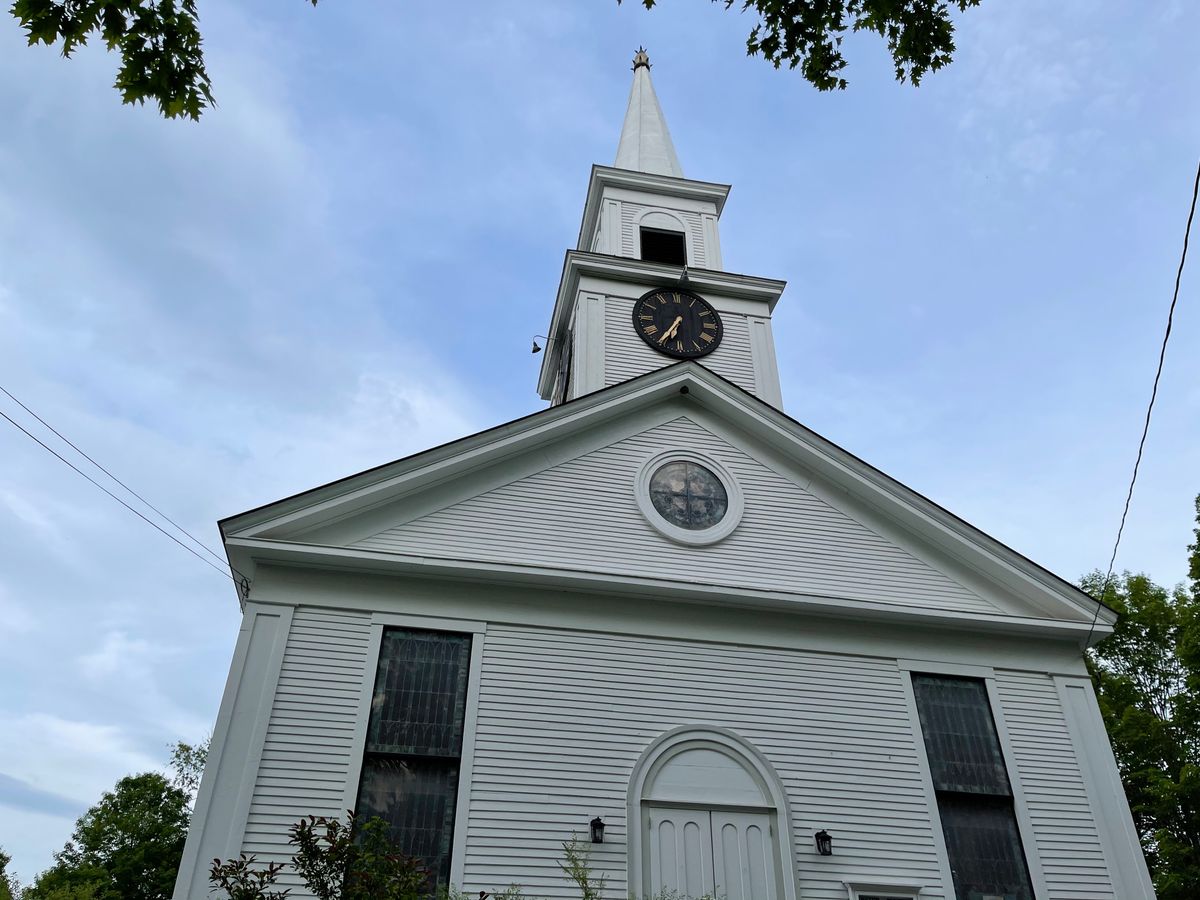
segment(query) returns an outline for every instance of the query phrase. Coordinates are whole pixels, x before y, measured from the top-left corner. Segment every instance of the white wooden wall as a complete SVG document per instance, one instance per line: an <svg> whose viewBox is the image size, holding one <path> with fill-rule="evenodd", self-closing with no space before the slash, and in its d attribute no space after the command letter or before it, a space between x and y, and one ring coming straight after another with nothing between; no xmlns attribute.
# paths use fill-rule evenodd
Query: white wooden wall
<svg viewBox="0 0 1200 900"><path fill-rule="evenodd" d="M998 672L996 681L1011 742L1031 818L1037 831L1037 849L1041 858L1050 900L1115 900L1112 885L1080 767L1053 679L1049 675L1033 673Z"/></svg>
<svg viewBox="0 0 1200 900"><path fill-rule="evenodd" d="M353 803L354 787L347 791L348 781L357 779L361 760L353 751L363 679L374 679L374 661L367 658L371 619L370 614L300 607L295 611L283 658L245 829L242 851L256 855L261 862L287 862L293 853L286 834L291 825L307 815L341 816ZM293 889L293 896L306 896L301 881L288 870L279 884Z"/></svg>
<svg viewBox="0 0 1200 900"><path fill-rule="evenodd" d="M608 898L625 898L627 785L635 762L654 738L679 724L729 728L758 748L781 776L791 808L795 846L790 848L803 900L844 900L846 880L923 884L925 900L947 897L936 843L937 813L929 801L916 730L907 706L905 664L891 658L492 622L483 637L468 815L457 827L464 830L463 887L472 892L519 882L536 898L575 898L557 868L561 842L600 814L609 826L605 844L594 848L594 864L609 877ZM362 687L374 678L371 612L355 611L352 591L346 608L296 607L271 616L285 626L281 648L244 667L255 683L232 687L247 706L229 709L233 729L261 735L239 743L226 773L257 765L243 820L198 822L198 827L231 842L224 856L242 850L265 862L290 859L287 828L305 814L337 815L353 802L368 711ZM1105 857L1105 827L1094 812L1102 780L1080 768L1081 738L1073 734L1052 678L1045 674L998 670L995 679L1018 791L1029 811L1050 900L1122 900L1152 896L1137 886L1139 864L1118 848L1131 887L1114 891ZM180 900L205 899L207 860L184 859L193 876L175 895ZM817 857L810 836L823 827L835 836L835 856ZM255 699L259 684L272 687L265 730L246 719L261 714ZM284 882L298 899L307 895L291 875ZM202 788L201 805L222 809ZM599 599L571 595L562 601L601 603ZM222 773L209 772L205 783L216 784ZM275 657L277 674L260 664Z"/></svg>
<svg viewBox="0 0 1200 900"><path fill-rule="evenodd" d="M944 898L932 831L934 820L927 805L899 670L894 661L517 627L491 626L486 637L464 884L470 891L520 882L537 897L574 898L557 869L561 839L572 832L585 833L588 820L600 814L608 826L604 844L594 848L593 862L608 878L611 898L626 897L625 869L627 785L636 760L653 739L675 726L690 724L730 728L761 750L781 775L792 805L800 896L809 900L846 900L845 873L871 874L883 882L913 879L932 888L921 897ZM837 836L836 856L821 858L813 850L812 834L823 827Z"/></svg>
<svg viewBox="0 0 1200 900"><path fill-rule="evenodd" d="M454 558L522 562L618 573L675 572L695 581L801 592L927 608L993 613L998 611L991 603L838 510L686 416L355 543L363 549ZM642 462L658 451L681 447L703 450L718 458L738 479L746 495L744 520L728 539L700 551L675 544L649 525L636 504L634 478Z"/></svg>

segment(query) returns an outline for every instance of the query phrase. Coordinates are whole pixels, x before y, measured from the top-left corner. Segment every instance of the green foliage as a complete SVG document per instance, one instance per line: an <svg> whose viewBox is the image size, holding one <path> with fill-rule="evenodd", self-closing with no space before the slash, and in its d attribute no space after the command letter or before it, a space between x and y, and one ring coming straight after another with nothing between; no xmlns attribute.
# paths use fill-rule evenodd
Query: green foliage
<svg viewBox="0 0 1200 900"><path fill-rule="evenodd" d="M45 872L25 891L22 900L167 900L171 895L189 823L189 796L158 773L147 773L123 778L77 821L71 840L55 857L55 865Z"/></svg>
<svg viewBox="0 0 1200 900"><path fill-rule="evenodd" d="M65 58L95 34L122 59L114 85L126 104L154 101L164 117L199 119L204 109L216 105L205 63L195 0L13 0L10 12L20 22L30 45L60 43ZM925 74L950 63L955 47L951 10L964 11L979 4L981 0L711 0L729 9L739 4L742 11L753 10L759 17L746 42L748 55L760 55L775 67L798 68L808 81L823 92L848 86L842 74L847 65L841 49L846 32L872 31L886 41L899 81L917 85ZM654 8L658 0L641 0L646 9Z"/></svg>
<svg viewBox="0 0 1200 900"><path fill-rule="evenodd" d="M1181 586L1169 592L1143 575L1124 574L1105 587L1103 575L1096 571L1081 580L1084 588L1122 613L1112 635L1096 647L1089 660L1099 703L1160 900L1188 900L1200 896L1200 576L1200 527L1190 548L1191 589ZM1197 498L1197 522L1200 526L1200 502Z"/></svg>
<svg viewBox="0 0 1200 900"><path fill-rule="evenodd" d="M579 890L582 900L601 900L606 886L606 876L593 877L590 858L592 844L580 841L577 836L573 836L570 841L562 843L563 858L558 864Z"/></svg>
<svg viewBox="0 0 1200 900"><path fill-rule="evenodd" d="M747 39L747 55L760 55L778 69L786 64L789 69L799 68L805 79L820 90L846 89L847 81L841 74L847 65L840 49L846 32L870 31L885 39L893 60L897 80L918 85L926 72L938 70L951 61L955 48L951 8L961 11L979 5L980 0L712 0L728 9L740 3L741 11L754 10L760 18ZM654 8L658 0L641 0L646 9Z"/></svg>
<svg viewBox="0 0 1200 900"><path fill-rule="evenodd" d="M17 900L21 892L15 876L7 872L7 867L11 860L10 856L0 849L0 900Z"/></svg>
<svg viewBox="0 0 1200 900"><path fill-rule="evenodd" d="M167 118L186 117L197 121L205 108L216 105L205 65L195 0L14 0L9 10L25 31L28 45L61 43L64 58L97 34L109 50L118 52L122 61L114 84L125 104L156 102L161 113Z"/></svg>
<svg viewBox="0 0 1200 900"><path fill-rule="evenodd" d="M389 824L377 816L364 823L356 823L353 812L348 812L345 823L337 818L311 816L295 824L290 831L291 843L297 847L292 863L318 900L423 900L429 895L430 875L419 859L401 853L391 838Z"/></svg>
<svg viewBox="0 0 1200 900"><path fill-rule="evenodd" d="M211 866L209 880L215 890L222 890L227 896L228 900L285 900L290 891L286 889L280 891L272 890L280 873L285 866L281 863L271 863L265 869L256 867L256 857L241 853L237 859L230 859L223 863L218 859L214 859Z"/></svg>
<svg viewBox="0 0 1200 900"><path fill-rule="evenodd" d="M199 786L207 759L211 738L207 738L202 742L194 746L179 740L172 748L170 756L169 765L173 772L172 784L194 797Z"/></svg>
<svg viewBox="0 0 1200 900"><path fill-rule="evenodd" d="M65 883L49 888L39 888L36 893L32 887L21 895L22 900L27 900L35 896L40 900L98 900L109 895L103 893L104 889L103 883L82 881L74 883Z"/></svg>
<svg viewBox="0 0 1200 900"><path fill-rule="evenodd" d="M198 118L202 109L214 102L204 63L195 0L14 0L11 11L25 30L29 45L61 43L65 58L96 33L110 51L117 50L122 60L114 85L125 103L144 103L148 98L156 101L163 116Z"/></svg>

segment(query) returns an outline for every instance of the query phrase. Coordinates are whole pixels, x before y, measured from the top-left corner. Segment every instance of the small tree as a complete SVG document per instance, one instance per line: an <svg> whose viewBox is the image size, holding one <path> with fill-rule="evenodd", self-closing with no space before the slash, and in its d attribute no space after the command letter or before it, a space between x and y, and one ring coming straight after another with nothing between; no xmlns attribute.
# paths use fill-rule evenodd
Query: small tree
<svg viewBox="0 0 1200 900"><path fill-rule="evenodd" d="M192 745L179 740L171 749L169 764L173 772L172 784L194 798L199 786L205 767L210 746L211 736L197 745Z"/></svg>
<svg viewBox="0 0 1200 900"><path fill-rule="evenodd" d="M392 839L388 823L379 816L357 825L353 812L349 810L345 823L338 818L309 816L290 829L291 843L297 847L293 864L309 889L320 900L423 900L429 893L430 875L420 860L402 853Z"/></svg>
<svg viewBox="0 0 1200 900"><path fill-rule="evenodd" d="M573 836L570 841L564 842L562 846L564 857L559 863L560 867L575 884L581 893L581 900L602 900L606 884L606 876L602 875L596 878L592 875L590 858L591 844L582 843L577 836Z"/></svg>
<svg viewBox="0 0 1200 900"><path fill-rule="evenodd" d="M167 900L171 895L190 819L190 797L157 772L124 777L77 821L71 840L56 854L54 867L41 874L33 885L25 891L23 900L83 900L94 896L98 900Z"/></svg>

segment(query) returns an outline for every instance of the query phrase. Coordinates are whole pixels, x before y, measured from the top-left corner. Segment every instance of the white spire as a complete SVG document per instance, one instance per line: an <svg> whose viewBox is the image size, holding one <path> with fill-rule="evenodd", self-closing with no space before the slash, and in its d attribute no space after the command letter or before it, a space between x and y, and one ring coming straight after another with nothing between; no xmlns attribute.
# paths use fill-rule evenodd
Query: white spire
<svg viewBox="0 0 1200 900"><path fill-rule="evenodd" d="M614 167L683 178L682 169L677 158L665 120L650 78L650 63L645 50L640 47L634 58L634 77Z"/></svg>

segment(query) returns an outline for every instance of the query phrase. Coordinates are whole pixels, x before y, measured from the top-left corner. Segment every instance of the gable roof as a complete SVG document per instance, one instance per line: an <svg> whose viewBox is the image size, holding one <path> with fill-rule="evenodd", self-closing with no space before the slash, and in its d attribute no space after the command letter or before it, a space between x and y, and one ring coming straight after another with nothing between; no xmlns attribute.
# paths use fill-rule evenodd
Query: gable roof
<svg viewBox="0 0 1200 900"><path fill-rule="evenodd" d="M754 590L706 590L704 586L642 576L598 577L562 568L434 558L338 545L328 535L350 522L364 521L417 497L448 489L469 490L469 474L505 461L520 461L531 472L555 463L541 450L554 442L584 441L591 430L623 422L667 400L717 417L765 451L796 462L851 501L1019 601L1033 616L904 611L959 627L1082 634L1104 636L1116 619L1115 614L1078 588L1036 564L696 362L681 362L525 417L220 521L230 559L240 571L251 571L256 561L276 561L487 580L501 580L712 601L791 606L829 615L846 614L849 610L835 598ZM896 611L868 609L859 604L853 614L886 618Z"/></svg>

